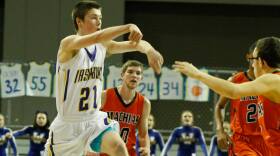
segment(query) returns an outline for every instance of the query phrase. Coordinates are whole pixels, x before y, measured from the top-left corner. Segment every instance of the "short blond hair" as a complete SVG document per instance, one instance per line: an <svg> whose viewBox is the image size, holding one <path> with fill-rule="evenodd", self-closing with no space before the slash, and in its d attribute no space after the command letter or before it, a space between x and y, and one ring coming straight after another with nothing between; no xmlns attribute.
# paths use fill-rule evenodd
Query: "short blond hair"
<svg viewBox="0 0 280 156"><path fill-rule="evenodd" d="M122 69L122 74L124 74L126 72L127 68L132 66L135 67L140 67L142 71L140 72L143 72L144 67L142 63L136 60L128 60L127 62L123 64Z"/></svg>

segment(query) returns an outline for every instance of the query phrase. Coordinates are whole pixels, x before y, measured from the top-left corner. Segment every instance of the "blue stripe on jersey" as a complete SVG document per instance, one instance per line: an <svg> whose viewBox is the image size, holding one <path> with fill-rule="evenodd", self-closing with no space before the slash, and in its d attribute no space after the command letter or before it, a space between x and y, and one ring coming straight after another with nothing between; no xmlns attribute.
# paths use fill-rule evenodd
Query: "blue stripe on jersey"
<svg viewBox="0 0 280 156"><path fill-rule="evenodd" d="M86 50L88 56L92 62L95 60L96 54L96 47L95 45L93 53L91 54L87 48L83 48Z"/></svg>
<svg viewBox="0 0 280 156"><path fill-rule="evenodd" d="M104 123L105 125L109 125L110 121L111 122L109 118L105 117L107 118L104 118Z"/></svg>
<svg viewBox="0 0 280 156"><path fill-rule="evenodd" d="M64 91L64 101L65 101L67 97L67 93L69 80L70 69L68 69L67 72L66 83Z"/></svg>

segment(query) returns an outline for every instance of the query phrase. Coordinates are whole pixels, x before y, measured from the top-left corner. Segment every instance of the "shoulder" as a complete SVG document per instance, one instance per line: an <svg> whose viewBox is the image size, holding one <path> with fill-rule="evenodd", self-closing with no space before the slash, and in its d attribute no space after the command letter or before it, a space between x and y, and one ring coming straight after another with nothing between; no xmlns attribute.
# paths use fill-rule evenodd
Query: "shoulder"
<svg viewBox="0 0 280 156"><path fill-rule="evenodd" d="M3 128L4 132L12 132L12 130L10 128L4 127Z"/></svg>
<svg viewBox="0 0 280 156"><path fill-rule="evenodd" d="M111 96L115 95L116 93L117 95L116 88L109 88L107 89L102 91L102 98L108 99L106 98L113 98Z"/></svg>
<svg viewBox="0 0 280 156"><path fill-rule="evenodd" d="M150 100L146 97L144 96L143 95L144 100L144 104L147 105L149 105L150 107L151 103Z"/></svg>
<svg viewBox="0 0 280 156"><path fill-rule="evenodd" d="M180 131L184 128L181 126L179 127L177 127L172 131L176 132Z"/></svg>
<svg viewBox="0 0 280 156"><path fill-rule="evenodd" d="M154 129L151 130L155 133L160 133L158 130Z"/></svg>
<svg viewBox="0 0 280 156"><path fill-rule="evenodd" d="M265 81L278 81L276 82L280 81L280 75L278 74L266 73L268 74L264 74L257 78L257 79Z"/></svg>
<svg viewBox="0 0 280 156"><path fill-rule="evenodd" d="M66 43L78 37L79 35L72 34L74 35L70 35L65 37L61 40L61 43Z"/></svg>
<svg viewBox="0 0 280 156"><path fill-rule="evenodd" d="M202 132L202 129L200 127L194 126L192 127L194 131L201 132Z"/></svg>
<svg viewBox="0 0 280 156"><path fill-rule="evenodd" d="M78 37L78 35L70 35L64 38L60 41L60 47L62 47L62 48L67 45L69 44L67 43L69 43Z"/></svg>
<svg viewBox="0 0 280 156"><path fill-rule="evenodd" d="M36 129L35 128L33 125L29 125L25 127L25 129L32 130Z"/></svg>
<svg viewBox="0 0 280 156"><path fill-rule="evenodd" d="M252 82L254 82L259 85L271 87L271 89L274 88L278 88L278 85L273 85L275 84L279 84L280 82L280 76L276 74L266 73L268 74L264 74L257 78Z"/></svg>
<svg viewBox="0 0 280 156"><path fill-rule="evenodd" d="M154 129L152 129L152 132L156 135L160 135L160 132L158 130Z"/></svg>

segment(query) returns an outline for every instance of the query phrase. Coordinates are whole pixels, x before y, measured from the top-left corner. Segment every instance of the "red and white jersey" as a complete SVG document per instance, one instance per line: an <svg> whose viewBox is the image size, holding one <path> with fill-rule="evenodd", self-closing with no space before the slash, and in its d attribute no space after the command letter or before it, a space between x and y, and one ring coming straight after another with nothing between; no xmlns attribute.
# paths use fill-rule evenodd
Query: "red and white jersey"
<svg viewBox="0 0 280 156"><path fill-rule="evenodd" d="M137 92L136 93L133 100L128 104L125 104L118 91L117 88L112 88L107 90L106 91L106 101L103 107L102 106L102 111L108 112L107 113L109 118L110 118L119 122L120 126L120 134L126 145L130 154L130 155L135 154L136 134L136 129L142 115L144 104L144 96Z"/></svg>
<svg viewBox="0 0 280 156"><path fill-rule="evenodd" d="M260 130L258 122L257 104L258 96L245 96L247 97L242 97L239 99L235 99L231 100L230 107L230 118L231 128L233 132L233 133L237 133L245 135L260 135ZM250 80L246 72L240 72L233 76L233 78L232 82L235 83L242 83L250 81Z"/></svg>

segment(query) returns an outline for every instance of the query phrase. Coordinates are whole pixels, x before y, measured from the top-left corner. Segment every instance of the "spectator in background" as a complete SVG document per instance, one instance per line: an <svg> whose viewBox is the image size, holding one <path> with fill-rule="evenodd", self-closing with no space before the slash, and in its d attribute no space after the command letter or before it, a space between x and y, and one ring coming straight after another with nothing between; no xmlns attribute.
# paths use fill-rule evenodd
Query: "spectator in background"
<svg viewBox="0 0 280 156"><path fill-rule="evenodd" d="M163 150L164 142L160 132L154 129L153 130L155 122L154 117L151 113L148 118L148 131L150 142L150 154L151 156L155 156L156 154L156 145L158 145L160 149L161 152Z"/></svg>
<svg viewBox="0 0 280 156"><path fill-rule="evenodd" d="M28 154L28 156L41 156L43 155L44 147L49 135L49 127L50 123L49 121L47 112L43 111L36 111L33 125L31 126L27 126L20 130L16 131L13 133L14 137L18 137L26 135L28 135L30 140L30 146Z"/></svg>
<svg viewBox="0 0 280 156"><path fill-rule="evenodd" d="M8 142L12 148L13 152L13 156L17 156L17 150L15 140L13 136L12 135L12 131L9 129L5 127L5 120L3 115L1 113L0 116L0 156L7 156L7 152Z"/></svg>
<svg viewBox="0 0 280 156"><path fill-rule="evenodd" d="M228 151L227 149L225 150L219 148L218 146L217 139L217 135L214 135L211 140L210 147L209 156L213 156L216 154L214 153L218 153L215 155L220 156L228 156ZM224 132L228 135L230 135L230 124L228 122L224 122L223 125Z"/></svg>
<svg viewBox="0 0 280 156"><path fill-rule="evenodd" d="M181 118L182 126L175 128L172 133L164 147L161 156L167 156L168 151L171 149L172 144L176 141L177 141L179 145L177 153L177 156L192 156L196 154L196 144L200 144L204 156L208 155L205 141L203 133L199 127L193 126L193 114L191 111L187 110L182 112Z"/></svg>

